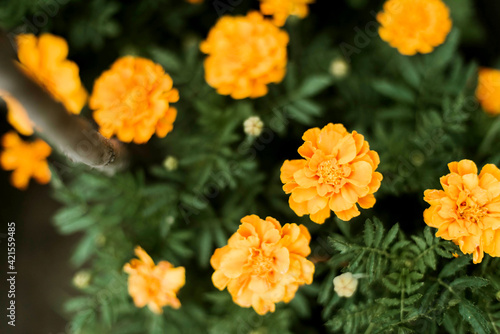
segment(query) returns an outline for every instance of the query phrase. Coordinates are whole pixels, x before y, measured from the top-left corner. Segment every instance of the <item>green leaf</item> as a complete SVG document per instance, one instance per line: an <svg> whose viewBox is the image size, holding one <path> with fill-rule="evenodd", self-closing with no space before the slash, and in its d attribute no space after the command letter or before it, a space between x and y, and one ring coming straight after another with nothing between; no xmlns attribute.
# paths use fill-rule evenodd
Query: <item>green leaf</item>
<svg viewBox="0 0 500 334"><path fill-rule="evenodd" d="M412 90L411 90L406 87L399 84L395 84L386 80L382 79L377 79L372 83L372 87L379 93L393 100L404 103L410 103L410 104L414 103L416 99L415 95Z"/></svg>
<svg viewBox="0 0 500 334"><path fill-rule="evenodd" d="M373 231L375 232L374 239L374 247L380 247L381 242L384 236L384 234L385 230L381 221L376 218L375 217L373 221L375 230Z"/></svg>
<svg viewBox="0 0 500 334"><path fill-rule="evenodd" d="M395 306L399 306L401 302L400 299L394 298L380 298L376 300L376 302L386 306L392 307Z"/></svg>
<svg viewBox="0 0 500 334"><path fill-rule="evenodd" d="M106 299L103 299L101 304L100 311L101 309L101 314L103 321L106 326L106 327L111 328L112 322L112 310L110 305Z"/></svg>
<svg viewBox="0 0 500 334"><path fill-rule="evenodd" d="M301 293L297 293L290 303L290 306L294 309L298 316L302 318L306 318L310 317L311 313L311 308L307 299Z"/></svg>
<svg viewBox="0 0 500 334"><path fill-rule="evenodd" d="M321 116L322 112L322 109L320 105L310 100L305 99L301 99L301 100L294 101L293 103L297 108L301 110L305 113L314 116Z"/></svg>
<svg viewBox="0 0 500 334"><path fill-rule="evenodd" d="M447 264L444 266L439 275L440 278L443 278L448 277L453 275L466 266L470 263L470 257L466 256L461 256L451 261Z"/></svg>
<svg viewBox="0 0 500 334"><path fill-rule="evenodd" d="M484 287L490 283L489 280L483 278L477 277L464 276L456 279L451 283L450 284L451 287L456 289L459 290L467 288L471 288L471 289Z"/></svg>
<svg viewBox="0 0 500 334"><path fill-rule="evenodd" d="M400 57L400 72L408 84L415 88L419 88L421 82L421 78L419 73L416 67L412 62L412 61L411 57Z"/></svg>
<svg viewBox="0 0 500 334"><path fill-rule="evenodd" d="M325 89L329 86L333 84L332 76L328 75L314 75L308 77L300 87L296 95L301 98L311 97L319 93Z"/></svg>
<svg viewBox="0 0 500 334"><path fill-rule="evenodd" d="M465 321L467 321L472 327L476 334L485 334L490 333L490 329L487 321L481 310L473 304L467 300L462 299L459 305L459 311Z"/></svg>
<svg viewBox="0 0 500 334"><path fill-rule="evenodd" d="M59 229L62 234L69 234L87 228L95 223L95 220L89 215L85 206L75 206L61 209L54 217L54 221L56 225Z"/></svg>
<svg viewBox="0 0 500 334"><path fill-rule="evenodd" d="M460 34L458 29L453 29L447 37L446 42L431 53L431 54L427 56L427 60L430 66L435 69L438 69L448 64L456 53L459 44L460 38Z"/></svg>
<svg viewBox="0 0 500 334"><path fill-rule="evenodd" d="M434 270L436 269L437 263L435 255L433 251L429 251L424 257L424 260L425 264Z"/></svg>
<svg viewBox="0 0 500 334"><path fill-rule="evenodd" d="M382 246L383 249L387 249L394 240L396 237L399 231L399 225L397 222L388 232L383 241Z"/></svg>
<svg viewBox="0 0 500 334"><path fill-rule="evenodd" d="M427 246L424 240L421 238L417 236L411 236L411 237L415 242L420 249L420 250L425 251L427 248Z"/></svg>
<svg viewBox="0 0 500 334"><path fill-rule="evenodd" d="M301 124L308 125L312 124L313 123L313 119L307 113L303 112L303 110L298 108L294 105L287 105L286 109L290 118L295 120L296 121Z"/></svg>
<svg viewBox="0 0 500 334"><path fill-rule="evenodd" d="M372 222L368 219L365 223L364 230L364 237L365 245L369 247L370 247L373 245L374 239L374 227Z"/></svg>
<svg viewBox="0 0 500 334"><path fill-rule="evenodd" d="M431 231L431 228L427 226L426 226L424 230L424 237L426 241L427 245L431 246L435 241L437 238L434 237Z"/></svg>
<svg viewBox="0 0 500 334"><path fill-rule="evenodd" d="M200 234L200 238L198 239L199 245L199 250L198 257L199 263L201 267L205 268L208 266L213 242L212 234L210 230L206 229L203 229Z"/></svg>
<svg viewBox="0 0 500 334"><path fill-rule="evenodd" d="M71 263L76 267L80 267L85 261L89 259L91 255L95 252L95 235L92 233L87 233L80 241L73 254L71 258Z"/></svg>
<svg viewBox="0 0 500 334"><path fill-rule="evenodd" d="M404 304L408 306L411 305L415 304L417 301L421 299L423 295L421 294L416 294L409 297L404 300Z"/></svg>
<svg viewBox="0 0 500 334"><path fill-rule="evenodd" d="M183 64L176 54L169 50L162 48L156 47L152 47L149 51L153 59L164 67L167 72L176 72L180 70Z"/></svg>
<svg viewBox="0 0 500 334"><path fill-rule="evenodd" d="M342 253L344 253L350 250L350 248L351 248L349 244L343 240L336 239L332 238L329 238L329 240L332 246L337 250Z"/></svg>

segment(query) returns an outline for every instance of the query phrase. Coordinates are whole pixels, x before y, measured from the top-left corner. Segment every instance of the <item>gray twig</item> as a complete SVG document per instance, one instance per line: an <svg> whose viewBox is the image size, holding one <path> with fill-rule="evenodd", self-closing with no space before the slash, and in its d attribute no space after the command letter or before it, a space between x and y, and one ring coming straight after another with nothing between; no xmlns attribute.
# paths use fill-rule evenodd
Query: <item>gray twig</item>
<svg viewBox="0 0 500 334"><path fill-rule="evenodd" d="M79 116L70 114L65 110L64 106L53 99L40 87L29 79L14 65L15 53L5 33L0 30L0 89L8 92L18 100L26 110L30 118L35 124L35 129L53 146L72 160L108 172L113 172L123 168L127 165L128 157L125 145L116 140L110 140L103 137L100 133L96 131L91 123Z"/></svg>

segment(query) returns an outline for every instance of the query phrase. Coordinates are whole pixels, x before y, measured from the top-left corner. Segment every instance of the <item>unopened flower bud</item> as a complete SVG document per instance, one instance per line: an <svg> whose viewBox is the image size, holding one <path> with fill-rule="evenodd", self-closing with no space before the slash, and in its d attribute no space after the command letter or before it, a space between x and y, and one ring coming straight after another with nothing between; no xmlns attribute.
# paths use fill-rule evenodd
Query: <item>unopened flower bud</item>
<svg viewBox="0 0 500 334"><path fill-rule="evenodd" d="M335 58L331 63L330 67L330 71L331 75L338 79L342 79L343 78L348 74L349 70L349 66L345 60L341 58Z"/></svg>
<svg viewBox="0 0 500 334"><path fill-rule="evenodd" d="M257 116L252 116L245 120L243 125L244 127L244 131L247 135L256 137L260 135L262 132L264 124L263 123L261 119Z"/></svg>
<svg viewBox="0 0 500 334"><path fill-rule="evenodd" d="M356 290L358 284L358 280L352 273L348 272L338 276L333 279L334 290L340 297L344 297L348 298L352 296Z"/></svg>
<svg viewBox="0 0 500 334"><path fill-rule="evenodd" d="M75 274L73 278L73 282L74 286L80 289L84 289L85 288L89 285L91 277L91 273L87 270L81 270Z"/></svg>
<svg viewBox="0 0 500 334"><path fill-rule="evenodd" d="M167 170L172 171L177 169L178 165L178 161L175 157L171 156L169 156L164 160L163 165Z"/></svg>

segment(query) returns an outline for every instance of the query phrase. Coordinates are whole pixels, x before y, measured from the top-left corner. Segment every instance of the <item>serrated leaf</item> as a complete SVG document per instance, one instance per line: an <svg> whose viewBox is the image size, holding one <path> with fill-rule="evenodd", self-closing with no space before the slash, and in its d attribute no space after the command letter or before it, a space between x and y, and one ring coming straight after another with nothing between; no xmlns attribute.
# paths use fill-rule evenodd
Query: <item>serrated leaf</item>
<svg viewBox="0 0 500 334"><path fill-rule="evenodd" d="M211 255L211 250L213 242L212 234L210 230L205 229L201 231L199 241L198 239L199 247L199 251L198 258L200 266L204 268L208 266L210 257Z"/></svg>
<svg viewBox="0 0 500 334"><path fill-rule="evenodd" d="M374 238L374 247L380 247L380 244L384 236L385 229L384 228L382 223L376 217L374 220L374 233L375 231Z"/></svg>
<svg viewBox="0 0 500 334"><path fill-rule="evenodd" d="M448 64L455 54L458 47L460 38L460 34L458 29L453 29L449 34L445 43L432 52L432 54L428 55L428 62L430 66L436 69L444 66Z"/></svg>
<svg viewBox="0 0 500 334"><path fill-rule="evenodd" d="M399 225L397 222L388 232L384 239L383 243L382 244L382 249L387 249L393 241L397 235L399 231Z"/></svg>
<svg viewBox="0 0 500 334"><path fill-rule="evenodd" d="M490 283L489 280L479 277L464 276L456 279L452 282L450 284L451 287L455 289L459 290L467 288L471 288L471 289L484 287Z"/></svg>
<svg viewBox="0 0 500 334"><path fill-rule="evenodd" d="M399 306L401 302L400 299L392 298L380 298L376 300L376 302L386 306L392 307L390 306Z"/></svg>
<svg viewBox="0 0 500 334"><path fill-rule="evenodd" d="M431 246L434 242L436 238L433 235L431 231L430 227L426 226L424 230L424 237L426 242L428 246Z"/></svg>
<svg viewBox="0 0 500 334"><path fill-rule="evenodd" d="M421 294L415 294L405 299L404 302L405 305L412 305L422 298L423 295Z"/></svg>
<svg viewBox="0 0 500 334"><path fill-rule="evenodd" d="M411 236L411 237L415 242L421 251L425 251L427 248L427 246L424 240L421 238L417 236Z"/></svg>
<svg viewBox="0 0 500 334"><path fill-rule="evenodd" d="M408 84L409 83L412 87L417 88L419 88L421 82L421 78L419 73L416 67L412 62L411 58L409 57L401 57L400 60L400 64L401 74Z"/></svg>
<svg viewBox="0 0 500 334"><path fill-rule="evenodd" d="M329 75L314 75L308 77L300 87L296 95L302 98L311 97L319 93L325 89L333 83L332 77Z"/></svg>
<svg viewBox="0 0 500 334"><path fill-rule="evenodd" d="M333 247L337 250L342 253L346 252L351 248L350 245L346 242L342 240L330 238L329 240L332 246Z"/></svg>
<svg viewBox="0 0 500 334"><path fill-rule="evenodd" d="M424 257L424 261L426 264L428 266L434 270L436 269L437 263L435 255L433 251L429 251Z"/></svg>
<svg viewBox="0 0 500 334"><path fill-rule="evenodd" d="M439 275L440 278L443 278L448 277L453 275L466 266L470 263L470 258L467 256L461 256L451 261L447 264L444 266Z"/></svg>
<svg viewBox="0 0 500 334"><path fill-rule="evenodd" d="M368 219L365 223L364 228L364 241L366 246L370 247L373 245L374 239L374 227L371 221L369 220Z"/></svg>
<svg viewBox="0 0 500 334"><path fill-rule="evenodd" d="M372 87L379 93L395 101L406 103L412 103L416 100L414 92L410 89L400 84L396 84L382 79L378 79L372 83Z"/></svg>
<svg viewBox="0 0 500 334"><path fill-rule="evenodd" d="M486 334L490 333L490 329L487 321L481 310L473 304L467 300L462 299L459 305L459 311L465 321L469 323L477 334Z"/></svg>

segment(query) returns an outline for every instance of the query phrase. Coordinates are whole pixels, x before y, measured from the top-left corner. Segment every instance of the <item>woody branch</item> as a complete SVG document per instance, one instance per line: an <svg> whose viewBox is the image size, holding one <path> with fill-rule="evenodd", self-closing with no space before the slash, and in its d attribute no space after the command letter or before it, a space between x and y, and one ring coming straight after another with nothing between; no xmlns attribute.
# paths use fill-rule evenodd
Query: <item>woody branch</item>
<svg viewBox="0 0 500 334"><path fill-rule="evenodd" d="M26 110L30 118L35 124L35 129L57 149L72 160L108 172L113 172L122 168L127 164L127 153L123 144L115 140L106 139L86 120L76 115L71 115L65 110L64 106L53 99L40 87L29 79L14 65L15 53L5 33L0 30L0 89L8 92L18 100Z"/></svg>

